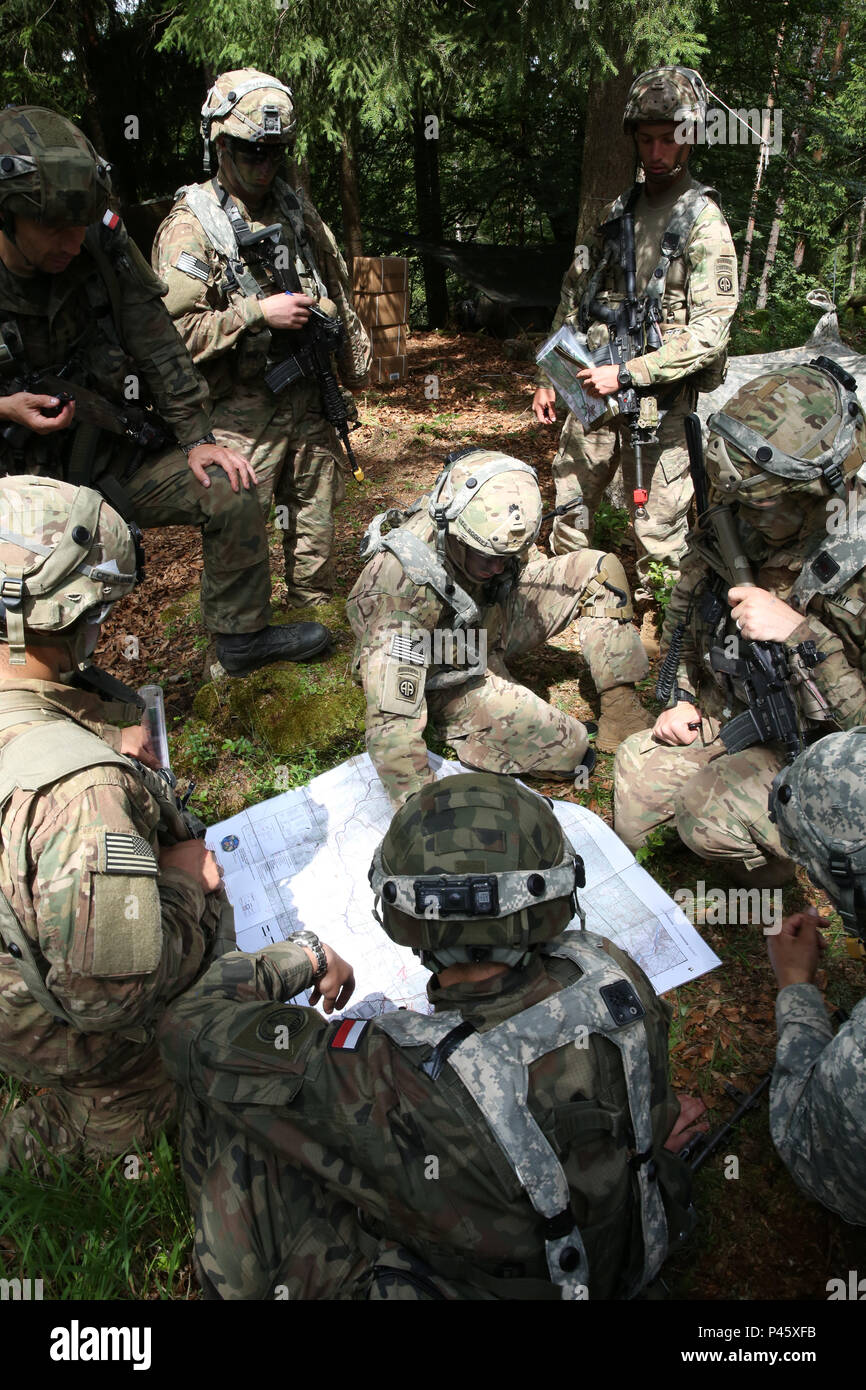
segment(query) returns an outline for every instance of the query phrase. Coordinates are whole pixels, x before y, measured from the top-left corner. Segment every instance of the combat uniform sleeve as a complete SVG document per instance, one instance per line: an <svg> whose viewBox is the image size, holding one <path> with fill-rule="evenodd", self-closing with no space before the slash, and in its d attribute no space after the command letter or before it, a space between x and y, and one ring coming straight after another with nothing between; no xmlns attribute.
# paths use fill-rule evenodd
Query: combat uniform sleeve
<svg viewBox="0 0 866 1390"><path fill-rule="evenodd" d="M688 322L684 325L663 327L664 344L659 350L628 361L627 367L638 387L675 381L698 371L719 355L726 347L738 301L738 285L735 249L727 223L715 204L710 203L698 217L684 254L688 265Z"/></svg>
<svg viewBox="0 0 866 1390"><path fill-rule="evenodd" d="M200 972L210 937L202 923L206 899L199 882L177 868L160 871L155 849L156 804L134 777L121 768L100 767L66 778L41 796L32 808L26 855L35 870L18 876L18 901L13 894L12 907L36 938L49 969L46 984L84 1032L107 1032L148 1021Z"/></svg>
<svg viewBox="0 0 866 1390"><path fill-rule="evenodd" d="M219 260L196 217L181 205L175 208L161 225L154 243L152 257L155 270L168 287L165 305L195 364L212 361L232 349L246 330L265 330L267 325L258 299L245 296L239 291L226 295L219 287L223 276ZM184 253L195 259L200 275L180 268L178 263Z"/></svg>
<svg viewBox="0 0 866 1390"><path fill-rule="evenodd" d="M778 1043L770 1097L770 1125L774 1146L800 1185L812 1196L848 1220L866 1224L866 1167L863 1156L863 1137L866 1130L866 1001L861 1001L835 1037L818 989L814 985L802 983L787 986L778 993L776 1004Z"/></svg>
<svg viewBox="0 0 866 1390"><path fill-rule="evenodd" d="M842 602L824 601L821 610L822 618L810 612L784 643L794 667L801 661L796 652L797 645L805 641L813 641L825 659L804 673L815 686L841 729L847 730L866 723L866 653L864 647L863 613L855 610L865 608L866 585L860 584L850 595L842 595ZM849 610L845 604L851 604L855 612Z"/></svg>
<svg viewBox="0 0 866 1390"><path fill-rule="evenodd" d="M304 199L304 217L307 233L313 246L317 266L331 298L338 308L346 333L346 343L338 358L341 379L346 387L361 385L369 370L372 359L371 341L353 307L347 267L331 231L309 201Z"/></svg>
<svg viewBox="0 0 866 1390"><path fill-rule="evenodd" d="M124 341L140 372L160 413L181 443L188 443L209 432L211 427L207 385L195 367L162 302L165 286L147 264L133 242L128 240L116 265L122 292L121 311L121 329Z"/></svg>

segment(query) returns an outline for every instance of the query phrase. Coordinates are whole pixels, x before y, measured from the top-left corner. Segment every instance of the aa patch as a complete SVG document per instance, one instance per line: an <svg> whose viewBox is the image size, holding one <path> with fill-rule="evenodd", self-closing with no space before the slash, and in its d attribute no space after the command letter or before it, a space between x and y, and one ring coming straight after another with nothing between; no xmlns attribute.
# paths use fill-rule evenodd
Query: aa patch
<svg viewBox="0 0 866 1390"><path fill-rule="evenodd" d="M426 670L420 666L402 664L390 656L386 662L383 673L380 709L384 712L399 715L412 715L418 712L422 704L425 685Z"/></svg>
<svg viewBox="0 0 866 1390"><path fill-rule="evenodd" d="M720 256L716 258L714 272L716 280L717 292L722 295L733 295L735 291L735 258L727 256Z"/></svg>
<svg viewBox="0 0 866 1390"><path fill-rule="evenodd" d="M356 1050L365 1031L369 1025L369 1020L359 1020L347 1019L340 1023L335 1034L328 1044L330 1048L336 1050Z"/></svg>
<svg viewBox="0 0 866 1390"><path fill-rule="evenodd" d="M129 833L115 832L105 832L103 839L100 873L130 876L139 876L144 875L156 877L158 873L158 865L152 849L147 840L140 836Z"/></svg>

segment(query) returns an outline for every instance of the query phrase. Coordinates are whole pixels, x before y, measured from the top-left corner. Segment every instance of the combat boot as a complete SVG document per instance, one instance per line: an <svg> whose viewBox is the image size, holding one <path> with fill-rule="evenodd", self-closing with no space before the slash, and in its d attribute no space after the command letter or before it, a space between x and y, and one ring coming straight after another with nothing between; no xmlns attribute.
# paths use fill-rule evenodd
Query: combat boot
<svg viewBox="0 0 866 1390"><path fill-rule="evenodd" d="M620 685L601 693L601 713L596 747L602 752L613 753L626 738L635 733L650 727L654 721L637 697L633 685Z"/></svg>
<svg viewBox="0 0 866 1390"><path fill-rule="evenodd" d="M597 755L594 745L589 742L581 762L576 766L573 773L575 790L582 790L586 788L588 780L596 765ZM587 721L584 726L589 739L598 733L598 726L595 722Z"/></svg>
<svg viewBox="0 0 866 1390"><path fill-rule="evenodd" d="M228 675L243 675L269 663L283 661L294 662L307 660L321 653L331 641L331 634L325 626L316 622L302 622L283 626L267 627L253 633L216 635L216 649L219 662Z"/></svg>

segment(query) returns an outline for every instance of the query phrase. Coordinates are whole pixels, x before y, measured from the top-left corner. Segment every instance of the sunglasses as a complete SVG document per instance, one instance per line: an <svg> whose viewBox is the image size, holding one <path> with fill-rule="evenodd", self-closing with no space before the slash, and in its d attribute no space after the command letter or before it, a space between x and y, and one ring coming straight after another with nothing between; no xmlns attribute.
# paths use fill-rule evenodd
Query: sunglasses
<svg viewBox="0 0 866 1390"><path fill-rule="evenodd" d="M232 157L235 161L239 160L249 165L279 164L285 155L292 153L293 147L288 145L260 144L232 138L230 142L230 149Z"/></svg>

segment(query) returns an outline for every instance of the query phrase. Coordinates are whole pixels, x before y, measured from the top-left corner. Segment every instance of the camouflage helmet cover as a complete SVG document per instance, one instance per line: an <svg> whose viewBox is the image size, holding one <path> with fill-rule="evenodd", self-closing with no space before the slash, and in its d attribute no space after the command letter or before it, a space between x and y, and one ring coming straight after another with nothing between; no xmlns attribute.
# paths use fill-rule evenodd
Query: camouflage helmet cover
<svg viewBox="0 0 866 1390"><path fill-rule="evenodd" d="M634 80L628 94L623 119L623 129L627 132L640 122L675 121L701 125L705 122L707 107L707 89L699 73L691 68L675 66L653 68L642 73Z"/></svg>
<svg viewBox="0 0 866 1390"><path fill-rule="evenodd" d="M61 633L73 627L84 614L114 602L132 590L137 578L136 540L128 524L97 492L46 476L5 477L0 484L0 616L15 664L21 664L16 654L24 645L24 633Z"/></svg>
<svg viewBox="0 0 866 1390"><path fill-rule="evenodd" d="M785 853L805 867L813 881L827 892L841 914L847 931L866 939L866 725L849 731L830 734L816 741L776 775L769 794L770 817L776 823Z"/></svg>
<svg viewBox="0 0 866 1390"><path fill-rule="evenodd" d="M97 153L91 143L73 123L53 111L33 106L12 106L0 111L0 218L11 213L55 225L86 226L99 220L107 210L111 188L110 167Z"/></svg>
<svg viewBox="0 0 866 1390"><path fill-rule="evenodd" d="M377 901L381 899L385 932L399 944L434 953L437 966L457 960L504 959L516 964L534 947L561 934L575 913L575 888L583 884L583 866L545 799L506 776L489 773L456 774L422 788L397 812L374 857L369 876Z"/></svg>
<svg viewBox="0 0 866 1390"><path fill-rule="evenodd" d="M296 124L291 90L276 78L253 69L244 69L221 74L207 94L201 114L201 132L206 145L220 133L245 141L290 144L295 140Z"/></svg>
<svg viewBox="0 0 866 1390"><path fill-rule="evenodd" d="M540 529L542 516L542 501L534 469L523 462L498 451L473 448L454 456L435 484L429 503L429 514L441 528L443 523L450 535L471 549L495 556L520 554L534 542Z"/></svg>
<svg viewBox="0 0 866 1390"><path fill-rule="evenodd" d="M845 497L851 478L866 461L866 432L862 409L855 393L856 381L830 359L822 356L809 363L764 372L747 383L707 422L710 434L706 460L709 477L722 495L746 503L768 503L795 491L799 497L827 497L829 490Z"/></svg>

